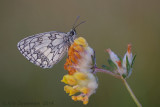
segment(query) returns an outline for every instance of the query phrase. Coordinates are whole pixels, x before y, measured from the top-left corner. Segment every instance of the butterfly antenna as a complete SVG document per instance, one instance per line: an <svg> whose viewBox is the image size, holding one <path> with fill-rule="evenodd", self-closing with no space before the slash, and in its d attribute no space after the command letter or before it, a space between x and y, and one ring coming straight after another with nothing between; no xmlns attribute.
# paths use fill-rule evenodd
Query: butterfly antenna
<svg viewBox="0 0 160 107"><path fill-rule="evenodd" d="M83 21L81 22L77 25L74 27L74 29L80 25L86 22L87 21Z"/></svg>
<svg viewBox="0 0 160 107"><path fill-rule="evenodd" d="M73 29L74 29L76 24L80 17L81 16L77 16L77 17L73 25Z"/></svg>

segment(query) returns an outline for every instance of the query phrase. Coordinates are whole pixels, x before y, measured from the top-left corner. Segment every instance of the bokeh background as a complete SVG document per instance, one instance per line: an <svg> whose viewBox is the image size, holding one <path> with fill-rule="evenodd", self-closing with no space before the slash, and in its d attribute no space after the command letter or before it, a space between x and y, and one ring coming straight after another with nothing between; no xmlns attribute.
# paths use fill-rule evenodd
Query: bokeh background
<svg viewBox="0 0 160 107"><path fill-rule="evenodd" d="M22 106L29 107L33 106L60 107L80 107L85 106L80 102L75 102L63 91L64 84L60 82L63 76L66 72L63 67L66 57L59 63L50 69L42 69L31 63L21 55L17 48L17 43L22 39L33 34L57 30L55 31L68 32L71 28L77 16L81 16L80 21L86 20L87 22L79 26L77 30L78 35L85 37L89 44L96 52L97 63L99 67L103 64L107 64L108 54L104 52L105 49L110 48L116 53L122 57L126 51L127 44L132 42L133 48L133 53L137 53L137 57L131 77L127 80L136 96L144 107L160 107L160 72L159 68L160 60L160 0L0 0L0 107L15 106L21 107ZM98 73L97 75L99 80L99 86L96 93L90 97L89 104L85 107L136 107L136 106L126 89L123 82L107 74Z"/></svg>

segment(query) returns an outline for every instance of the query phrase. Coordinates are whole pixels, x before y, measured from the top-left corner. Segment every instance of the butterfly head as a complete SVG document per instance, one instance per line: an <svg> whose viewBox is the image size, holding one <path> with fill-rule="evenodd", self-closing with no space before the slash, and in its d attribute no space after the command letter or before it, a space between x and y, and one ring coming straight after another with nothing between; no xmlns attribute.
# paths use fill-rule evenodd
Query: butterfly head
<svg viewBox="0 0 160 107"><path fill-rule="evenodd" d="M71 29L69 33L68 31L69 35L69 36L74 37L76 36L76 30L75 29Z"/></svg>
<svg viewBox="0 0 160 107"><path fill-rule="evenodd" d="M75 21L75 23L74 23L72 28L67 34L67 36L70 38L68 38L70 43L72 43L74 40L76 36L76 28L80 25L86 21L83 21L76 25L77 22L79 18L79 16L78 16Z"/></svg>
<svg viewBox="0 0 160 107"><path fill-rule="evenodd" d="M82 22L75 26L75 24L74 24L72 29L71 29L69 33L68 31L68 35L72 37L75 37L76 35L76 28L80 25L86 21L82 21Z"/></svg>
<svg viewBox="0 0 160 107"><path fill-rule="evenodd" d="M68 39L69 43L73 43L74 40L76 36L76 30L75 29L71 29L67 34L68 38L67 36L67 41Z"/></svg>

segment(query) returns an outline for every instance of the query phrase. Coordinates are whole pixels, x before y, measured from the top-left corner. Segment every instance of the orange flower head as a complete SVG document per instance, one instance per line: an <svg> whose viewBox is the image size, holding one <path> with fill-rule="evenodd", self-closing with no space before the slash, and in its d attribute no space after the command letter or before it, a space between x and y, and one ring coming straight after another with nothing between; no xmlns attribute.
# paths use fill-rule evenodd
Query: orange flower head
<svg viewBox="0 0 160 107"><path fill-rule="evenodd" d="M67 57L66 62L64 65L64 69L68 71L68 74L62 77L64 78L61 81L68 85L66 85L64 88L64 90L67 94L68 92L70 97L71 95L72 97L72 100L77 101L82 101L85 105L88 103L90 95L92 95L95 91L98 86L97 81L95 77L92 73L93 69L90 69L93 67L92 56L94 56L94 52L93 49L88 46L88 44L84 38L80 37L76 39L75 39L73 44L70 47L68 51L68 59ZM80 95L74 96L72 95L78 94L76 93L81 93Z"/></svg>

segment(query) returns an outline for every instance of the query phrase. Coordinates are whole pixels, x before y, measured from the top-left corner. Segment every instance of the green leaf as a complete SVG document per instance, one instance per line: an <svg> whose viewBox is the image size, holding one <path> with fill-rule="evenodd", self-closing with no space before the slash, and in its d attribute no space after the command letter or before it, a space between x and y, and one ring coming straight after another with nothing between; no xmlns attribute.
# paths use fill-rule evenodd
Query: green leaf
<svg viewBox="0 0 160 107"><path fill-rule="evenodd" d="M122 59L119 55L118 57L122 64Z"/></svg>
<svg viewBox="0 0 160 107"><path fill-rule="evenodd" d="M94 50L94 55L91 55L92 61L93 66L96 66L96 61L95 52Z"/></svg>
<svg viewBox="0 0 160 107"><path fill-rule="evenodd" d="M132 73L132 68L131 68L127 76L128 78Z"/></svg>
<svg viewBox="0 0 160 107"><path fill-rule="evenodd" d="M122 76L125 80L126 76L125 73L124 75L123 73Z"/></svg>
<svg viewBox="0 0 160 107"><path fill-rule="evenodd" d="M131 65L130 65L128 60L128 56L126 56L126 62L127 72L129 75L132 70L131 69Z"/></svg>
<svg viewBox="0 0 160 107"><path fill-rule="evenodd" d="M132 68L135 61L136 55L134 55L131 65L131 69Z"/></svg>
<svg viewBox="0 0 160 107"><path fill-rule="evenodd" d="M108 59L108 62L110 66L114 69L117 69L117 67L115 63L110 59Z"/></svg>
<svg viewBox="0 0 160 107"><path fill-rule="evenodd" d="M105 65L102 65L102 68L108 70L112 71L111 70L111 68Z"/></svg>

